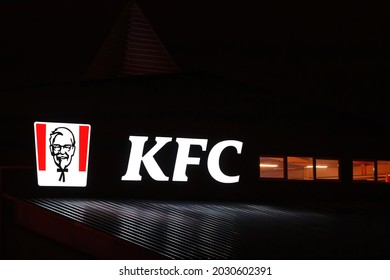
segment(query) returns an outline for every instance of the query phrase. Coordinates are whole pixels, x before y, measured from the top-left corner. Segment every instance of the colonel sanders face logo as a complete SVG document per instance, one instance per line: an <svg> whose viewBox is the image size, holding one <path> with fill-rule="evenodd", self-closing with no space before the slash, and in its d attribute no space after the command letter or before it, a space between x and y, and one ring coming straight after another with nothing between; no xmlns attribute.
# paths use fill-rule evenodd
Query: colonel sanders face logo
<svg viewBox="0 0 390 280"><path fill-rule="evenodd" d="M68 171L67 167L71 164L73 156L74 156L76 148L75 144L76 144L74 135L68 128L60 127L55 129L55 130L51 132L49 140L50 144L50 151L53 158L54 162L58 168L57 171L61 173L59 179L59 181L65 182L65 172L69 172Z"/></svg>
<svg viewBox="0 0 390 280"><path fill-rule="evenodd" d="M68 187L83 187L87 186L88 170L89 145L91 126L88 124L49 122L37 122L34 122L35 145L37 170L37 180L39 186Z"/></svg>

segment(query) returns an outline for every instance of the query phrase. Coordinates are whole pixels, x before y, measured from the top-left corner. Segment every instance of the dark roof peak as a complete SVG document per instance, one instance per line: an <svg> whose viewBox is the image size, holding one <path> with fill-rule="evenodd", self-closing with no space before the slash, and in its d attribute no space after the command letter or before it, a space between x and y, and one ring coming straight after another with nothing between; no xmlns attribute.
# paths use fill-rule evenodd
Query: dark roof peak
<svg viewBox="0 0 390 280"><path fill-rule="evenodd" d="M139 5L134 1L130 1L112 28L86 72L83 78L92 79L123 77L137 75L165 73L171 73L178 72L179 69L155 32L153 28L145 17Z"/></svg>

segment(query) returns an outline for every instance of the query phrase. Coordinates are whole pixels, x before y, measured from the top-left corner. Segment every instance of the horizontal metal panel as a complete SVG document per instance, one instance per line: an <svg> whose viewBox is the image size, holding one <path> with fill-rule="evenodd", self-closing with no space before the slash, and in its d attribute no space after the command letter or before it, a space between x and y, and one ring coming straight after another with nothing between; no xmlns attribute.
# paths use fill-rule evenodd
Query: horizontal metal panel
<svg viewBox="0 0 390 280"><path fill-rule="evenodd" d="M332 222L333 218L322 213L273 207L264 205L236 203L164 202L154 201L75 199L30 199L29 201L39 206L71 219L158 253L166 257L174 259L245 259L262 258L262 256L270 256L270 250L274 250L276 254L281 252L284 242L289 243L298 238L300 240L314 231L320 232ZM278 240L285 240L281 243L274 242ZM286 236L279 239L278 235Z"/></svg>

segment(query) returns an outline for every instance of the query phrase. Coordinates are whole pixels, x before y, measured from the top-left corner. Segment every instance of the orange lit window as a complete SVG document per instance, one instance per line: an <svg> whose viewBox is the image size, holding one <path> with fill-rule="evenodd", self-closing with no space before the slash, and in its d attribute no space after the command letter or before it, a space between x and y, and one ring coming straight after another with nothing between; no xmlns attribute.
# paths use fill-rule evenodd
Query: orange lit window
<svg viewBox="0 0 390 280"><path fill-rule="evenodd" d="M375 163L374 161L354 160L353 163L353 180L356 181L375 181Z"/></svg>
<svg viewBox="0 0 390 280"><path fill-rule="evenodd" d="M291 180L313 180L313 158L305 157L288 157L287 160L287 165L288 171L287 169L288 179Z"/></svg>
<svg viewBox="0 0 390 280"><path fill-rule="evenodd" d="M377 160L378 177L378 181L380 182L383 182L390 183L390 161Z"/></svg>
<svg viewBox="0 0 390 280"><path fill-rule="evenodd" d="M261 156L260 159L260 165L259 163L260 169L260 178L276 178L283 179L284 177L284 158L280 157L271 157Z"/></svg>
<svg viewBox="0 0 390 280"><path fill-rule="evenodd" d="M339 178L339 160L329 159L316 159L316 179L325 180L338 180Z"/></svg>

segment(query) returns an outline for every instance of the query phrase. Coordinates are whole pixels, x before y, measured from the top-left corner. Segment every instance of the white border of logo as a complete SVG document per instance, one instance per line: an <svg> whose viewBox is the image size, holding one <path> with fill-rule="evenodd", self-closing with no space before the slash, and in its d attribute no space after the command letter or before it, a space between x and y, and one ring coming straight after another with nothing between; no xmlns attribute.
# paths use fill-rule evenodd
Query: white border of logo
<svg viewBox="0 0 390 280"><path fill-rule="evenodd" d="M38 121L34 123L35 148L36 154L36 162L38 185L43 186L84 187L87 185L88 171L89 152L91 128L92 127L88 124L46 122L40 122Z"/></svg>

